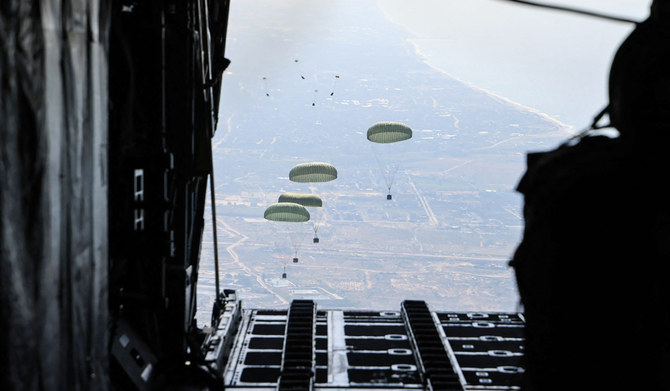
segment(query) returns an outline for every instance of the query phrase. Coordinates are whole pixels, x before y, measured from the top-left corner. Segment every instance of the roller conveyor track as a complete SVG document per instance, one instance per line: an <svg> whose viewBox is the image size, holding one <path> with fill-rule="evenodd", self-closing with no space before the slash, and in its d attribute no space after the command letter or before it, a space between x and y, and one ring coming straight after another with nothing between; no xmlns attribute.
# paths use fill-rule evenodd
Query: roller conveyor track
<svg viewBox="0 0 670 391"><path fill-rule="evenodd" d="M441 391L462 391L463 387L452 366L429 309L424 301L404 300L402 304L402 315L411 338L412 345L420 367L422 376L428 390Z"/></svg>
<svg viewBox="0 0 670 391"><path fill-rule="evenodd" d="M282 356L281 372L277 386L277 391L300 390L312 390L313 386L315 353L314 348L314 342L316 306L312 300L294 300L289 308Z"/></svg>

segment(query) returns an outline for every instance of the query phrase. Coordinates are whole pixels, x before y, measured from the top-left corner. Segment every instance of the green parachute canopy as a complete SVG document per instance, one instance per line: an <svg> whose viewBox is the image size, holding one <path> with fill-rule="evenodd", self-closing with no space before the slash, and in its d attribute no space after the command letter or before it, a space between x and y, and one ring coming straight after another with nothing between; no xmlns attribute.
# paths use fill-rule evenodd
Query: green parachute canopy
<svg viewBox="0 0 670 391"><path fill-rule="evenodd" d="M273 204L266 208L264 214L264 218L271 221L288 222L305 222L310 219L310 215L305 207L296 203L288 202L282 202Z"/></svg>
<svg viewBox="0 0 670 391"><path fill-rule="evenodd" d="M335 167L328 163L316 162L304 163L296 165L290 170L289 179L294 182L308 183L313 182L326 182L331 181L337 178L337 171Z"/></svg>
<svg viewBox="0 0 670 391"><path fill-rule="evenodd" d="M322 207L322 199L318 195L312 194L303 194L297 193L285 192L279 196L278 203L289 202L296 203L303 206L308 207Z"/></svg>
<svg viewBox="0 0 670 391"><path fill-rule="evenodd" d="M410 127L402 123L396 122L390 122L379 122L373 125L368 129L367 136L367 140L377 143L392 143L406 140L412 138L412 131Z"/></svg>

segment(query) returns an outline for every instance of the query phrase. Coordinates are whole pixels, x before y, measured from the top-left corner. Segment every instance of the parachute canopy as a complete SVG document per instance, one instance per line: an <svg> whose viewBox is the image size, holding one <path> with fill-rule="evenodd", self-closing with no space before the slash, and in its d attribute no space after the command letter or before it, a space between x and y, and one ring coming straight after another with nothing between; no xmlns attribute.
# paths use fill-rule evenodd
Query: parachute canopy
<svg viewBox="0 0 670 391"><path fill-rule="evenodd" d="M402 123L396 122L379 122L369 127L367 134L367 140L377 143L392 143L406 140L412 138L412 131L410 127Z"/></svg>
<svg viewBox="0 0 670 391"><path fill-rule="evenodd" d="M290 170L289 179L294 182L308 183L309 182L326 182L331 181L337 178L337 171L335 167L328 163L316 162L304 163L296 165Z"/></svg>
<svg viewBox="0 0 670 391"><path fill-rule="evenodd" d="M287 192L280 195L278 201L280 203L285 202L289 202L296 203L303 206L308 207L322 207L322 199L318 195L312 194L304 194Z"/></svg>
<svg viewBox="0 0 670 391"><path fill-rule="evenodd" d="M310 220L310 215L305 207L296 203L286 202L281 202L270 205L265 211L264 214L265 219L273 221L288 222L304 222Z"/></svg>

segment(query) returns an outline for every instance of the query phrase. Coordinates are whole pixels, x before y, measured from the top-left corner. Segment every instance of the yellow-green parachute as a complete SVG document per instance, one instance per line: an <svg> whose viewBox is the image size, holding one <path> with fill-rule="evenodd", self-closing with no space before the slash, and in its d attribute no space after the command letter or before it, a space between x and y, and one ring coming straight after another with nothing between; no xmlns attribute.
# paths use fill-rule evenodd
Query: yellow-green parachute
<svg viewBox="0 0 670 391"><path fill-rule="evenodd" d="M303 206L308 207L322 207L323 203L321 198L317 195L313 194L306 194L286 192L279 196L278 203L289 202L296 203Z"/></svg>
<svg viewBox="0 0 670 391"><path fill-rule="evenodd" d="M402 123L386 121L376 123L369 128L367 132L367 139L372 142L385 144L389 143L393 143L406 140L412 138L412 131L410 127Z"/></svg>
<svg viewBox="0 0 670 391"><path fill-rule="evenodd" d="M337 178L337 169L329 163L317 162L310 163L304 163L296 165L290 170L289 179L294 182L306 183L317 182L326 182L331 181Z"/></svg>
<svg viewBox="0 0 670 391"><path fill-rule="evenodd" d="M306 208L300 204L289 202L279 202L271 205L267 207L264 213L265 219L273 221L286 222L305 222L310 219L310 215Z"/></svg>

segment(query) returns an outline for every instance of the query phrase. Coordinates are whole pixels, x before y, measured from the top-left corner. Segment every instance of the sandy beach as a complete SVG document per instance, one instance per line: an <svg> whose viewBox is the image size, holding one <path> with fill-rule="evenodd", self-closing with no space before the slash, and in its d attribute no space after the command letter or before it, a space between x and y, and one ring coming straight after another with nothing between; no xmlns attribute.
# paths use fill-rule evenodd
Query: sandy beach
<svg viewBox="0 0 670 391"><path fill-rule="evenodd" d="M377 0L377 5L388 20L405 28L408 40L429 65L459 80L507 100L532 109L579 130L588 124L592 118L607 102L607 81L611 60L620 43L632 29L633 25L602 20L568 13L521 6L501 1L484 0L444 1L421 0L410 2L399 0ZM604 2L600 0L593 0L572 5L593 9L598 9L641 20L647 14L648 2Z"/></svg>

